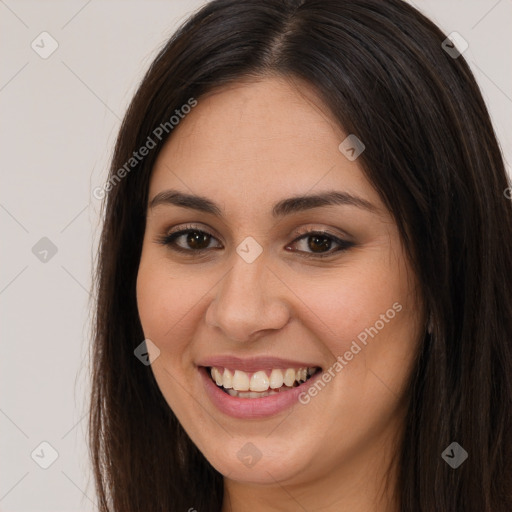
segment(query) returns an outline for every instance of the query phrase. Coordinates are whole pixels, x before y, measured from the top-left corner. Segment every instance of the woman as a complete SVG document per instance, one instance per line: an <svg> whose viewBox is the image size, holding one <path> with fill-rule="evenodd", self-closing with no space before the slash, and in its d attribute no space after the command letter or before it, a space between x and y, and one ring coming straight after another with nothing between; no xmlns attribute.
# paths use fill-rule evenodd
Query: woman
<svg viewBox="0 0 512 512"><path fill-rule="evenodd" d="M503 161L485 104L467 64L438 28L408 4L398 0L213 0L188 20L164 47L147 72L122 123L112 163L97 272L97 302L90 429L91 450L101 511L363 510L368 511L511 511L512 239L511 204L503 195L508 186Z"/></svg>

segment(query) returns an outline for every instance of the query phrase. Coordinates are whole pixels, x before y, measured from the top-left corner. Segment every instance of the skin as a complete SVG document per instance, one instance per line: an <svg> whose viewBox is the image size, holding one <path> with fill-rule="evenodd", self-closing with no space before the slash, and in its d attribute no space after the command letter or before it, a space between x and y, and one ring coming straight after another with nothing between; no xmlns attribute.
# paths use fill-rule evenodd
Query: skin
<svg viewBox="0 0 512 512"><path fill-rule="evenodd" d="M363 172L358 160L350 161L337 148L346 135L308 84L295 80L269 76L228 85L198 99L198 105L182 120L158 156L150 181L149 200L167 188L206 197L220 205L222 217L170 204L149 208L137 283L137 300L144 333L161 351L151 366L162 394L195 444L224 478L225 496L222 511L397 511L390 491L394 487L396 467L390 462L403 428L404 392L424 328L424 314L417 287L394 220ZM230 354L242 357L266 355L310 361L328 370L364 329L371 326L396 303L403 307L307 405L298 404L269 418L253 420L231 418L218 411L205 394L196 364L201 357ZM351 205L335 205L311 209L276 219L271 214L272 205L283 198L333 189L351 193L373 204L373 211ZM157 242L159 238L188 223L213 235L209 247L220 247L195 258ZM317 258L302 233L320 229L356 245L336 253L337 244L332 241L330 258ZM264 250L250 265L236 253L237 246L250 235ZM249 441L261 452L261 459L250 468L241 463L236 454ZM192 251L185 234L178 243ZM314 255L306 259L300 251ZM389 488L385 487L388 468Z"/></svg>

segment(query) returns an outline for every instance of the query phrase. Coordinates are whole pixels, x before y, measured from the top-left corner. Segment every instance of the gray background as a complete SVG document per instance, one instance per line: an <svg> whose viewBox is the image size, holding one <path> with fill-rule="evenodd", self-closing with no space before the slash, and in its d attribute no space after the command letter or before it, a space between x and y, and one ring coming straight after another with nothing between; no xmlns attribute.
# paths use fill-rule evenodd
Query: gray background
<svg viewBox="0 0 512 512"><path fill-rule="evenodd" d="M100 230L100 201L94 198L91 190L103 184L119 123L140 79L159 48L186 16L205 2L196 0L138 1L131 0L47 1L0 0L0 117L2 184L0 191L0 223L2 231L2 263L0 267L1 348L0 375L0 511L91 511L96 509L85 440L88 381L89 308L92 265ZM506 159L512 163L512 39L508 25L512 17L512 0L417 0L413 3L447 32L458 31L470 44L464 55L474 71L488 105ZM58 42L58 49L47 59L41 58L30 45L45 30ZM39 444L46 440L58 453L58 459L46 470L38 465L50 462L51 449ZM58 251L54 255L42 237L48 238Z"/></svg>

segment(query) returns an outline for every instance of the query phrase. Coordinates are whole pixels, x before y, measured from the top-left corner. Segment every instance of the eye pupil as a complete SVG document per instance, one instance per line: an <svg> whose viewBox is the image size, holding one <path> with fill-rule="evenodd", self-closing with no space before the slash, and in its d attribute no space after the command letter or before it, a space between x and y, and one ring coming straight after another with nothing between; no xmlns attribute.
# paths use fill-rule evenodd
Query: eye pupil
<svg viewBox="0 0 512 512"><path fill-rule="evenodd" d="M331 239L325 236L315 235L313 235L308 238L308 246L314 253L319 248L325 250L329 250L331 245ZM324 242L319 242L319 240L321 240Z"/></svg>
<svg viewBox="0 0 512 512"><path fill-rule="evenodd" d="M204 232L195 231L191 231L187 237L187 244L192 248L196 249L200 249L207 248L209 244L211 236ZM203 243L201 243L201 238L202 240Z"/></svg>

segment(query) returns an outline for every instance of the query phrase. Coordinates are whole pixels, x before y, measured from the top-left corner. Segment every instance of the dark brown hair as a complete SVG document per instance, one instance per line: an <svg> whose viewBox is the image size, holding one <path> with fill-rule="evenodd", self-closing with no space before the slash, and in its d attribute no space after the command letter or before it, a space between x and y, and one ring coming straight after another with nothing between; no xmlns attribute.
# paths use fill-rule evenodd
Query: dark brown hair
<svg viewBox="0 0 512 512"><path fill-rule="evenodd" d="M198 11L171 38L149 68L128 109L117 140L109 178L118 172L161 123L165 123L187 101L234 80L275 74L299 78L313 86L346 133L355 133L367 148L357 160L395 218L421 287L422 296L433 322L432 334L426 332L410 380L405 434L397 455L400 464L397 492L401 512L510 512L512 508L512 206L503 193L508 185L502 157L482 96L463 56L454 59L440 46L446 36L430 21L402 0L213 0ZM189 510L220 511L223 494L223 478L194 446L161 394L151 370L134 356L134 350L144 338L137 310L135 287L145 225L148 189L152 166L167 136L121 180L117 180L107 195L96 277L97 298L94 343L92 347L93 381L89 428L90 446L100 510L121 512ZM470 454L467 461L454 470L441 458L442 451L455 440Z"/></svg>

